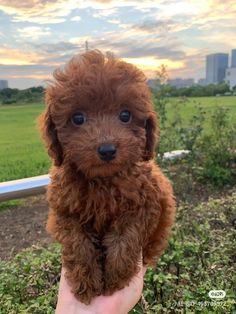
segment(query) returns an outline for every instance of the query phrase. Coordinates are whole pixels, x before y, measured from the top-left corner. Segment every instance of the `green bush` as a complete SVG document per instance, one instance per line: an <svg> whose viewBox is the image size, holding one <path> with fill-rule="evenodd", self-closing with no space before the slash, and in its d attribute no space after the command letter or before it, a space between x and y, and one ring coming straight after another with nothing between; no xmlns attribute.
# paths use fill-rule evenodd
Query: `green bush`
<svg viewBox="0 0 236 314"><path fill-rule="evenodd" d="M223 107L218 107L215 112L210 119L210 123L211 127L209 132L202 135L198 140L195 145L193 149L195 155L196 161L202 169L199 174L200 175L200 179L209 181L211 183L217 186L222 186L226 184L230 184L235 183L235 176L236 148L235 125L230 121L230 117L227 111Z"/></svg>
<svg viewBox="0 0 236 314"><path fill-rule="evenodd" d="M160 90L158 95L155 98L156 109L159 114L160 125L161 133L160 142L157 150L159 155L158 162L162 168L167 169L171 178L175 181L178 176L176 183L179 182L180 177L190 177L196 181L221 187L227 184L234 184L236 181L236 173L235 169L236 159L236 142L235 131L236 125L232 120L227 110L220 106L216 106L215 112L208 117L207 130L205 121L206 119L205 112L201 106L197 106L196 112L192 117L187 124L183 122L183 118L180 113L179 106L187 105L186 98L172 103L172 117L168 119L166 107L169 99L162 95ZM163 160L162 155L167 151L177 150L175 149L184 149L192 152L183 160L167 162ZM177 165L174 169L173 174L173 164Z"/></svg>
<svg viewBox="0 0 236 314"><path fill-rule="evenodd" d="M58 245L53 245L48 249L34 247L25 251L18 255L11 261L0 261L0 313L3 314L50 314L54 312L57 296L58 282L60 270L60 260L59 253L60 249Z"/></svg>
<svg viewBox="0 0 236 314"><path fill-rule="evenodd" d="M235 260L236 231L233 227L236 217L236 193L235 195L217 200L210 199L208 203L203 203L195 207L188 204L183 204L178 208L177 219L173 234L167 252L163 255L154 271L148 270L145 279L144 297L148 303L148 311L140 313L210 313L218 314L231 313L236 310L235 289L235 284L236 276L233 272ZM226 294L226 298L221 303L218 299L214 304L208 295L208 292L213 289L218 290L225 290Z"/></svg>

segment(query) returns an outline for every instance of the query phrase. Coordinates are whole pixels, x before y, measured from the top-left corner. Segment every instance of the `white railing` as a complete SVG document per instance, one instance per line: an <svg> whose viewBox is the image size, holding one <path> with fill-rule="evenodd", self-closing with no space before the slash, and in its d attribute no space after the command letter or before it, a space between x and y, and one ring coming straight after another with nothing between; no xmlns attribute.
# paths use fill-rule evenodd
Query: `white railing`
<svg viewBox="0 0 236 314"><path fill-rule="evenodd" d="M45 189L48 184L50 180L49 175L43 175L39 176L16 180L5 182L0 183L0 202L19 198L23 198L29 196L31 196L44 193Z"/></svg>
<svg viewBox="0 0 236 314"><path fill-rule="evenodd" d="M19 198L23 198L29 196L31 196L44 193L47 185L50 181L49 175L42 175L40 176L22 179L11 181L0 183L0 202ZM170 160L174 160L178 158L183 158L191 152L187 150L177 150L175 151L167 152L163 154L163 159Z"/></svg>

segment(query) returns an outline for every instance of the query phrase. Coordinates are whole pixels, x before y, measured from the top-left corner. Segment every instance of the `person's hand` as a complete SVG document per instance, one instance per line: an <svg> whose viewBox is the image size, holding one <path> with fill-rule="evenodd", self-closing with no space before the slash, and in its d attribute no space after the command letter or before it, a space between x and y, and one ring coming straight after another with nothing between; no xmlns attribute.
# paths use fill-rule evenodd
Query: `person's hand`
<svg viewBox="0 0 236 314"><path fill-rule="evenodd" d="M70 286L68 284L65 278L65 271L66 270L62 269L59 290L58 301L56 310L56 314L121 314L127 314L135 305L139 300L142 293L143 285L143 279L146 269L140 262L140 269L139 273L132 278L128 286L127 286L121 290L117 291L111 296L99 296L94 298L88 306L78 301L71 292Z"/></svg>

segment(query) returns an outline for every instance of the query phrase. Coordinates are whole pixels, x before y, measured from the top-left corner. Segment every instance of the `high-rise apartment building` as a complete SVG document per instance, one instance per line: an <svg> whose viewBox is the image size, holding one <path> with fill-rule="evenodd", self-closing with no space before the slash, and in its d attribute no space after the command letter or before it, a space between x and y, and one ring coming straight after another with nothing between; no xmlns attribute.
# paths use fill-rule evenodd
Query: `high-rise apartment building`
<svg viewBox="0 0 236 314"><path fill-rule="evenodd" d="M229 67L226 71L226 76L225 80L226 82L230 87L232 89L236 87L236 49L234 49L232 50L231 59L231 67Z"/></svg>
<svg viewBox="0 0 236 314"><path fill-rule="evenodd" d="M228 61L229 55L225 53L217 53L215 54L211 54L206 56L206 83L209 84L217 84L225 80L226 69L228 68Z"/></svg>
<svg viewBox="0 0 236 314"><path fill-rule="evenodd" d="M6 80L0 80L0 90L7 88L8 88L8 81Z"/></svg>
<svg viewBox="0 0 236 314"><path fill-rule="evenodd" d="M232 50L231 59L231 66L232 68L236 67L236 49L234 49Z"/></svg>

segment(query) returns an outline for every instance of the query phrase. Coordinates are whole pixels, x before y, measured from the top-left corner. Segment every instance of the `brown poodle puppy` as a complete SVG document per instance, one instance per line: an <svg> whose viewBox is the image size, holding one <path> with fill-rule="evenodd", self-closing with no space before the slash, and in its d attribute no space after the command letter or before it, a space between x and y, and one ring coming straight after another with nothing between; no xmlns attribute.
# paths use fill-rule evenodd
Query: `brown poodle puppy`
<svg viewBox="0 0 236 314"><path fill-rule="evenodd" d="M62 245L62 259L66 272L66 277L76 297L84 303L89 303L93 297L103 294L109 295L129 284L130 280L138 271L138 263L142 253L144 265L152 265L165 249L175 215L175 204L171 184L152 160L154 156L158 133L156 113L153 108L150 92L144 74L133 65L97 51L89 51L72 59L63 69L58 69L54 74L55 81L47 87L46 96L47 107L41 118L41 129L49 154L55 163L50 172L51 182L48 188L48 199L50 207L47 229Z"/></svg>

